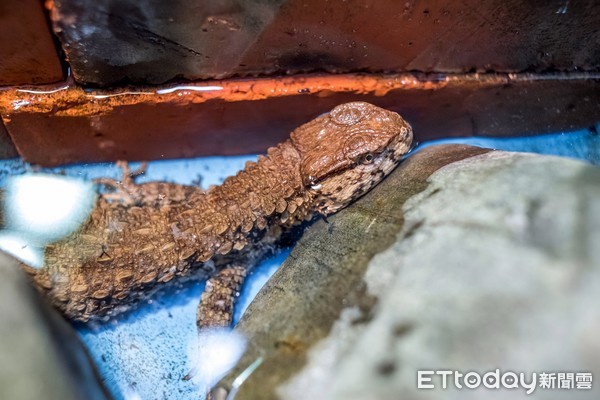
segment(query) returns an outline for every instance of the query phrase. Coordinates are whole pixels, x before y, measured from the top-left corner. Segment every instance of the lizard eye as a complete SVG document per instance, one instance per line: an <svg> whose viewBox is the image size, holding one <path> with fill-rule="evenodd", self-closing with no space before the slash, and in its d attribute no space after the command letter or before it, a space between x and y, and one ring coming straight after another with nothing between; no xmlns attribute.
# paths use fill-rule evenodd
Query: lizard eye
<svg viewBox="0 0 600 400"><path fill-rule="evenodd" d="M361 164L371 164L374 160L375 156L371 153L367 153L363 155L360 160Z"/></svg>

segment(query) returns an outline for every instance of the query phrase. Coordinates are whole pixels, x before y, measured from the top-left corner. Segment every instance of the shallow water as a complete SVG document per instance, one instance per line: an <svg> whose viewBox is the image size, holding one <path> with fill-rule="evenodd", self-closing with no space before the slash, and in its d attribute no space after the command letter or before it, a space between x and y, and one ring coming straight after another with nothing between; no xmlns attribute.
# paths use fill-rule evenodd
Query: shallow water
<svg viewBox="0 0 600 400"><path fill-rule="evenodd" d="M219 336L220 346L210 337L198 338L195 325L196 309L205 282L196 282L172 290L129 313L108 323L77 325L77 331L93 357L108 387L117 399L180 399L199 398L207 387L211 384L235 362L243 350L243 339L226 333ZM594 130L582 130L574 132L515 138L466 138L442 140L421 144L415 151L433 144L448 143L460 143L511 151L522 151L576 158L600 165L600 138ZM137 181L163 180L185 184L199 184L203 187L221 183L226 176L233 175L256 155L231 157L209 157L187 160L158 161L149 163L147 173ZM89 164L50 169L35 169L17 160L0 160L0 185L7 188L9 176L25 172L62 174L79 180L77 184L98 177L120 178L121 170L112 164ZM236 308L235 323L239 320L242 312L269 277L285 259L289 253L287 249L262 263L249 278L240 296L240 306ZM19 226L20 240L32 239L35 227L20 225L15 221L12 226ZM9 247L6 230L0 233L0 247ZM180 379L196 367L196 378L186 382ZM37 185L39 198L47 197L47 190ZM45 214L56 215L56 210L44 210ZM132 163L134 170L140 163ZM25 248L40 246L35 243ZM200 365L195 365L198 359L202 361ZM27 196L37 196L28 192Z"/></svg>

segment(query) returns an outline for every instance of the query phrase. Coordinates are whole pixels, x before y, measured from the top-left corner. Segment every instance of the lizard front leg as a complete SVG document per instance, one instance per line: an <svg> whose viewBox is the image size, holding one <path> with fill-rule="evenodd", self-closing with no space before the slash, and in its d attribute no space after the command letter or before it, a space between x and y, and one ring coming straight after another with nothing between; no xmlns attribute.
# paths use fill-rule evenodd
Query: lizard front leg
<svg viewBox="0 0 600 400"><path fill-rule="evenodd" d="M246 267L236 266L231 266L220 270L214 275L208 279L198 307L197 316L197 325L199 330L211 328L223 328L230 327L232 321L234 305L245 279L247 272Z"/></svg>
<svg viewBox="0 0 600 400"><path fill-rule="evenodd" d="M103 185L112 190L111 192L102 194L102 199L112 203L119 204L126 207L139 206L159 207L176 203L182 204L186 202L190 203L203 196L205 192L200 188L195 186L156 181L148 182L139 184L135 182L136 178L146 173L147 167L147 163L142 163L140 167L135 171L131 171L127 161L119 161L115 164L123 170L121 181L110 178L100 178L93 180L97 184Z"/></svg>
<svg viewBox="0 0 600 400"><path fill-rule="evenodd" d="M196 320L199 334L212 328L229 328L232 322L234 307L238 296L247 274L247 267L239 266L234 265L221 269L208 279L198 307ZM194 368L181 379L188 381L196 374L196 368ZM210 393L207 393L207 399L212 399Z"/></svg>
<svg viewBox="0 0 600 400"><path fill-rule="evenodd" d="M120 181L110 178L99 178L94 180L95 183L111 188L114 192L102 194L106 200L117 202L127 206L131 206L139 203L143 203L144 195L140 189L140 185L135 184L135 178L145 173L147 169L147 163L142 163L140 167L135 171L131 171L127 161L120 160L116 162L116 166L122 169L122 177Z"/></svg>

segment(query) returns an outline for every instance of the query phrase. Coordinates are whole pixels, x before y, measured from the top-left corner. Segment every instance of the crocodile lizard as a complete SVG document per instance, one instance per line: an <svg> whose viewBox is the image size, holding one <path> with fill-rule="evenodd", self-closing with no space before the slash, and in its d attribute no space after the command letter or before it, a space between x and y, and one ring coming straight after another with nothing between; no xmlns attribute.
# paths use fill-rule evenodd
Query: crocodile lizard
<svg viewBox="0 0 600 400"><path fill-rule="evenodd" d="M294 130L289 139L270 149L255 162L249 162L241 172L204 192L199 187L160 182L135 184L127 169L117 192L101 195L86 222L74 233L45 248L44 266L40 269L23 266L36 286L57 309L70 319L80 321L110 317L126 310L168 283L210 276L199 306L197 320L199 326L226 326L230 324L235 294L242 284L248 270L277 242L281 235L306 220L336 212L362 195L384 178L410 149L412 141L412 128L398 114L363 102L354 102L341 105Z"/></svg>

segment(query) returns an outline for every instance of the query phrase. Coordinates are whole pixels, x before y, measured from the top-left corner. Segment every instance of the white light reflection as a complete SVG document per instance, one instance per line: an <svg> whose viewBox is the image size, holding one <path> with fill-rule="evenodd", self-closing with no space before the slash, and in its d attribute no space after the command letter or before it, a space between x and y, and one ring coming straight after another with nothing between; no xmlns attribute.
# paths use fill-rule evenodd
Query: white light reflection
<svg viewBox="0 0 600 400"><path fill-rule="evenodd" d="M123 396L125 400L143 400L142 398L134 389L130 388L126 390L125 389Z"/></svg>
<svg viewBox="0 0 600 400"><path fill-rule="evenodd" d="M188 359L191 363L191 381L204 393L209 390L235 366L243 354L246 348L246 339L241 335L229 329L212 329L199 333L197 343L195 340L188 348Z"/></svg>
<svg viewBox="0 0 600 400"><path fill-rule="evenodd" d="M18 92L28 93L35 94L50 94L65 90L66 90L70 87L67 85L56 89L44 91L42 90L19 89L15 90Z"/></svg>
<svg viewBox="0 0 600 400"><path fill-rule="evenodd" d="M94 206L97 194L92 183L77 179L44 174L25 174L9 179L5 188L3 209L6 230L0 237L0 248L4 249L25 262L32 262L33 266L41 266L41 261L36 262L32 257L36 252L48 243L59 239L69 234L79 227L85 220Z"/></svg>
<svg viewBox="0 0 600 400"><path fill-rule="evenodd" d="M176 91L182 90L201 91L214 91L223 90L223 86L177 86L172 88L162 89L156 91L156 94L167 94L172 93Z"/></svg>
<svg viewBox="0 0 600 400"><path fill-rule="evenodd" d="M12 102L13 108L14 110L18 110L20 107L25 106L30 104L30 102L26 100L17 100Z"/></svg>
<svg viewBox="0 0 600 400"><path fill-rule="evenodd" d="M130 91L126 92L123 92L110 94L96 95L87 95L87 97L91 97L97 99L103 99L127 95L151 95L155 93L151 92L135 92Z"/></svg>
<svg viewBox="0 0 600 400"><path fill-rule="evenodd" d="M264 358L259 357L249 366L232 382L232 386L230 391L225 400L233 400L242 384L246 381L251 374L262 364Z"/></svg>

